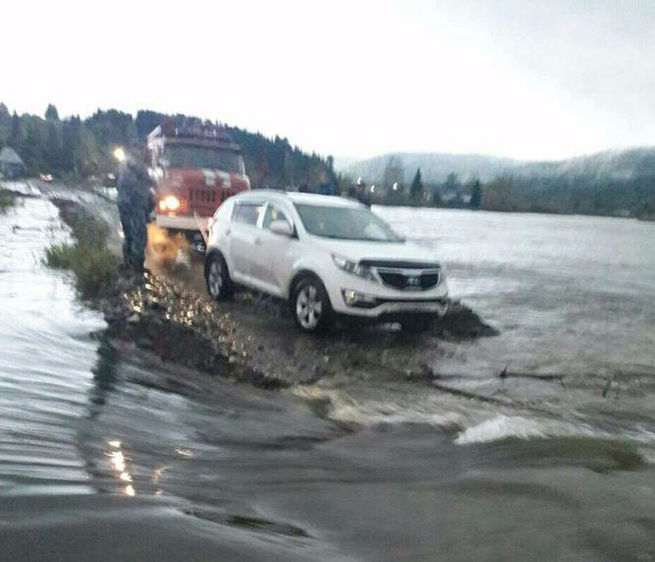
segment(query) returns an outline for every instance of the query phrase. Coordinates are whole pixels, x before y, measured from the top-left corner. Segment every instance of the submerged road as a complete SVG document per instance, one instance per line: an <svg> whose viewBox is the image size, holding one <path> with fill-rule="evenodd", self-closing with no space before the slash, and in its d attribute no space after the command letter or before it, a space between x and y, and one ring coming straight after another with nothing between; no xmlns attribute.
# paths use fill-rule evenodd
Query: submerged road
<svg viewBox="0 0 655 562"><path fill-rule="evenodd" d="M291 321L266 300L242 296L228 306L260 365L297 378L297 383L284 392L266 392L165 363L135 348L113 349L96 336L105 327L102 317L78 302L65 273L48 270L40 261L50 236L66 238L55 208L45 199L25 199L0 219L0 307L4 312L0 333L0 560L405 560L538 559L561 560L655 560L655 424L652 401L655 380L643 355L609 379L610 361L599 371L595 362L570 369L517 365L515 371L530 375L554 372L565 376L553 379L524 376L498 380L496 363L482 363L480 347L502 355L497 347L519 345L505 325L502 336L482 342L444 342L428 335L412 339L391 330L376 329L314 339L297 335ZM442 376L438 385L495 399L484 402L445 392L424 380L407 377L405 372L426 363ZM165 274L202 290L196 264L172 263ZM531 342L537 358L545 355L537 338ZM628 304L650 293L636 289ZM455 287L465 279L454 265Z"/></svg>

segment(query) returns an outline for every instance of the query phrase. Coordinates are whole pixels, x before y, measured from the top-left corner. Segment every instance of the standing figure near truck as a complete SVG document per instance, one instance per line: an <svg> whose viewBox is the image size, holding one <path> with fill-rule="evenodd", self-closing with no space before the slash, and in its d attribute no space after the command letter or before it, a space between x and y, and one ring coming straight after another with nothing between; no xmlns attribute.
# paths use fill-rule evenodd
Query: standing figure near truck
<svg viewBox="0 0 655 562"><path fill-rule="evenodd" d="M124 234L123 251L123 264L137 273L142 273L144 269L145 251L147 240L147 224L149 215L152 209L152 199L150 189L152 182L143 163L143 158L139 157L139 150L135 149L129 154L118 152L117 157L120 162L117 175L117 186L118 194L117 201L120 219Z"/></svg>

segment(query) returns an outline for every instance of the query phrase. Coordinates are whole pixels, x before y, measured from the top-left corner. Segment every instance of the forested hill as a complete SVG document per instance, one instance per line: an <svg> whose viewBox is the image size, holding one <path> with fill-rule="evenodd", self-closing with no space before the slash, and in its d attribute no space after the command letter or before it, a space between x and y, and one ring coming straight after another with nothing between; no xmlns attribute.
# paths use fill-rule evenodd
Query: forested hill
<svg viewBox="0 0 655 562"><path fill-rule="evenodd" d="M655 217L655 147L646 147L626 150L615 150L558 161L526 162L476 155L467 155L400 153L386 155L346 165L340 171L355 178L360 176L365 183L380 183L383 189L397 181L401 191L406 186L419 170L426 189L426 200L438 205L460 206L473 191L472 185L480 184L482 192L479 206L488 210L569 213Z"/></svg>
<svg viewBox="0 0 655 562"><path fill-rule="evenodd" d="M165 115L149 110L139 110L134 118L131 114L112 109L99 110L88 118L82 119L77 115L61 119L56 108L50 104L43 116L11 113L4 104L0 102L0 147L7 145L15 149L23 159L32 175L46 172L61 177L81 178L102 177L116 167L111 155L114 146L126 145L135 140L143 141L149 132L157 126ZM233 138L243 149L247 172L251 179L253 187L285 187L305 184L316 185L319 181L321 174L326 173L330 181L337 182L332 167L332 159L302 152L285 138L278 137L270 138L232 126L226 126ZM170 117L201 121L197 118L177 115Z"/></svg>
<svg viewBox="0 0 655 562"><path fill-rule="evenodd" d="M529 162L516 165L514 171L516 175L527 177L560 176L564 175L612 180L633 178L637 176L647 176L655 178L655 147L644 147L622 150L614 150L552 162Z"/></svg>
<svg viewBox="0 0 655 562"><path fill-rule="evenodd" d="M354 162L350 161L337 168L342 172L354 177L360 176L370 182L380 182L384 180L385 172L390 162L402 169L402 180L408 183L419 167L425 183L443 183L449 175L454 174L462 181L478 179L484 182L505 175L524 178L533 177L581 176L598 179L626 179L631 177L647 175L655 177L655 146L623 150L614 150L557 161L521 161L476 154L418 153L392 153Z"/></svg>
<svg viewBox="0 0 655 562"><path fill-rule="evenodd" d="M510 159L474 154L420 153L391 153L364 160L352 162L339 166L339 170L353 177L361 177L370 182L379 182L384 180L385 171L391 160L402 168L402 181L409 183L417 169L421 169L423 180L428 183L437 183L445 181L448 175L455 174L464 181L475 178L485 181L493 178L516 166L517 162Z"/></svg>

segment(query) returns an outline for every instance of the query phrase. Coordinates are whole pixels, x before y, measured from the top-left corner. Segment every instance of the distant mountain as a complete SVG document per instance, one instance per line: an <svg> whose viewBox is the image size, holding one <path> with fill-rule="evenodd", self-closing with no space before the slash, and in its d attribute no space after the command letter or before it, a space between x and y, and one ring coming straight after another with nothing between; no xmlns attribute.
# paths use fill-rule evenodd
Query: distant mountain
<svg viewBox="0 0 655 562"><path fill-rule="evenodd" d="M444 181L448 174L454 173L464 180L475 177L484 181L490 179L516 167L518 162L510 159L474 154L414 153L390 153L369 159L346 163L341 160L336 160L335 165L339 171L353 177L360 176L368 182L378 182L383 180L385 168L392 156L399 159L404 172L404 182L409 183L416 171L420 166L423 179L428 183Z"/></svg>
<svg viewBox="0 0 655 562"><path fill-rule="evenodd" d="M521 178L540 177L583 176L596 179L629 179L635 176L651 176L655 178L655 147L646 147L623 150L615 150L558 161L543 161L527 162L490 156L473 154L419 153L391 153L364 160L349 162L340 159L335 162L337 170L354 178L360 176L368 182L378 182L383 180L386 167L392 157L401 163L405 182L408 184L419 166L425 183L442 183L450 173L456 174L461 182L476 178L484 182L506 174Z"/></svg>
<svg viewBox="0 0 655 562"><path fill-rule="evenodd" d="M513 171L517 175L523 177L549 177L556 176L585 177L600 180L627 180L637 177L648 177L655 178L655 146L622 150L614 150L552 162L537 162L523 163L516 166Z"/></svg>

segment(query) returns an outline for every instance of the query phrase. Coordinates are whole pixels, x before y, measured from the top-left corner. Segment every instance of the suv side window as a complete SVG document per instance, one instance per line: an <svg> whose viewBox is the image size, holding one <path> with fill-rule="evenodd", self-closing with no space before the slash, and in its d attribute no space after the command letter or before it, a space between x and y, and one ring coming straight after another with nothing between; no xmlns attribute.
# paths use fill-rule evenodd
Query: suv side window
<svg viewBox="0 0 655 562"><path fill-rule="evenodd" d="M258 222L260 214L263 211L264 205L260 203L237 203L234 208L232 219L235 222L256 226Z"/></svg>
<svg viewBox="0 0 655 562"><path fill-rule="evenodd" d="M285 212L275 205L269 203L264 219L263 224L263 229L268 229L271 223L277 220L285 220L293 228L293 224Z"/></svg>

